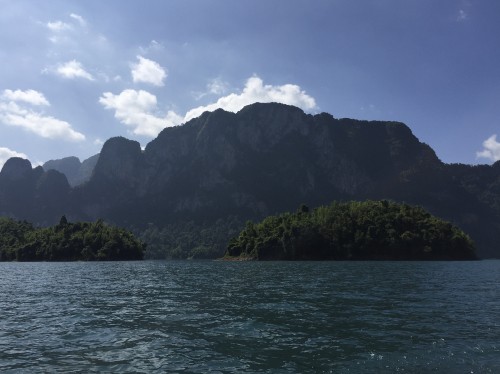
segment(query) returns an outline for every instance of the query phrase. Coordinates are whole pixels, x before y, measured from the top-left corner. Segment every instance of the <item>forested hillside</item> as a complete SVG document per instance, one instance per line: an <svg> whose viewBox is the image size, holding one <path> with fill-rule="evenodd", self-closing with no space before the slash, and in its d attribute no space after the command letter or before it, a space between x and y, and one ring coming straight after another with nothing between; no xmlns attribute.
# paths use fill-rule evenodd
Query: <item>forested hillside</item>
<svg viewBox="0 0 500 374"><path fill-rule="evenodd" d="M256 224L248 222L244 230L230 241L225 258L232 258L264 260L468 260L476 258L474 245L466 234L451 223L438 219L419 207L385 201L366 201L362 202L334 203L311 210L303 204L296 213L287 213L268 217Z"/></svg>
<svg viewBox="0 0 500 374"><path fill-rule="evenodd" d="M52 227L36 228L31 224L26 222L20 222L6 218L0 218L0 261L97 261L120 260L142 260L145 247L131 233L119 228L110 226L99 220L93 223L83 222L69 223L63 215L59 224Z"/></svg>

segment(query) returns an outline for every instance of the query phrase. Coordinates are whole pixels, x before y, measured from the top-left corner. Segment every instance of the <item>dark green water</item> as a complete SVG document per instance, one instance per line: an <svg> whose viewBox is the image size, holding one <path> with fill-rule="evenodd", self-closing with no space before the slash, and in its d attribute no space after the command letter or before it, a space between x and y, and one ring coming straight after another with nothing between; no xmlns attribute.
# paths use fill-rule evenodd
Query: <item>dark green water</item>
<svg viewBox="0 0 500 374"><path fill-rule="evenodd" d="M269 262L263 263L187 262L75 263L0 263L0 372L155 372L218 373L235 372L303 373L316 372L353 373L363 372L452 373L500 373L500 261L474 262Z"/></svg>

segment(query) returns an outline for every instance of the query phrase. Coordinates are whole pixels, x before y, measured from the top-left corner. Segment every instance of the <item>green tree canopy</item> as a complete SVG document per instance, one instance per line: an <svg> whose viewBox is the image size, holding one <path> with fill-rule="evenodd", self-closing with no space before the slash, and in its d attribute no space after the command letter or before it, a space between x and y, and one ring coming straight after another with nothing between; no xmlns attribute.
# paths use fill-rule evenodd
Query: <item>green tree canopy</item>
<svg viewBox="0 0 500 374"><path fill-rule="evenodd" d="M226 253L226 257L243 257L262 260L434 260L464 260L476 258L474 245L469 237L462 230L450 223L433 216L420 207L384 201L349 202L343 203L336 202L328 206L323 206L310 211L301 206L296 213L287 213L268 217L256 224L248 222L244 230L230 241Z"/></svg>
<svg viewBox="0 0 500 374"><path fill-rule="evenodd" d="M145 248L144 244L139 241L129 232L123 229L105 224L101 219L95 222L83 222L69 223L64 215L57 226L43 228L35 228L27 222L20 222L5 218L0 218L0 261L79 261L96 260L100 261L113 260L142 260Z"/></svg>

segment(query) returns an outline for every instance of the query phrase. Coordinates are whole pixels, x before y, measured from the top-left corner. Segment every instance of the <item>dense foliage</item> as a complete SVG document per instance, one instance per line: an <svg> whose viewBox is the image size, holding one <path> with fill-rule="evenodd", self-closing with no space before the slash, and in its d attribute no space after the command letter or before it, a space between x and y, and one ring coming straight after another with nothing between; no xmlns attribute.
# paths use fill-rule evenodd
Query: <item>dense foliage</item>
<svg viewBox="0 0 500 374"><path fill-rule="evenodd" d="M244 226L244 221L234 217L228 217L225 219L220 219L211 223L197 223L193 221L181 221L160 227L150 223L148 228L144 230L136 230L139 234L139 238L147 244L146 259L166 259L171 260L194 259L215 259L223 256L230 238L238 234Z"/></svg>
<svg viewBox="0 0 500 374"><path fill-rule="evenodd" d="M25 222L20 222L7 218L0 218L0 261L83 261L132 260L142 260L145 247L131 233L123 229L107 225L101 220L94 222L85 222L69 223L63 215L58 225L45 228L35 228L32 224Z"/></svg>
<svg viewBox="0 0 500 374"><path fill-rule="evenodd" d="M385 201L367 201L363 202L334 203L329 206L323 206L311 211L304 205L295 213L287 213L276 216L271 216L256 224L248 222L245 229L229 243L226 256L264 260L382 260L431 260L435 259L458 260L475 259L475 251L473 243L465 233L450 223L432 216L422 208Z"/></svg>

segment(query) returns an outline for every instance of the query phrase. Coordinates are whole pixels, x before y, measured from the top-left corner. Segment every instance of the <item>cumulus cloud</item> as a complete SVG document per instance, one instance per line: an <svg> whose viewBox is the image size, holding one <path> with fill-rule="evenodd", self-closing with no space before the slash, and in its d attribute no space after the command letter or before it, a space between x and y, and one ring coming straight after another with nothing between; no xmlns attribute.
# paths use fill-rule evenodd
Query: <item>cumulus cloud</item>
<svg viewBox="0 0 500 374"><path fill-rule="evenodd" d="M248 79L242 92L238 94L234 93L221 97L215 102L204 106L200 106L187 112L184 119L186 121L199 116L206 111L213 111L220 108L227 111L236 112L242 109L245 106L257 102L265 103L274 102L297 106L305 110L311 110L316 108L316 103L314 98L310 96L297 85L289 84L278 86L268 85L264 85L263 80L256 75Z"/></svg>
<svg viewBox="0 0 500 374"><path fill-rule="evenodd" d="M20 127L41 137L52 139L62 139L72 141L84 141L86 136L74 130L69 123L47 115L42 112L34 110L32 107L49 106L50 104L46 98L40 93L34 90L20 91L5 90L0 101L0 122L6 125ZM30 103L30 106L25 105Z"/></svg>
<svg viewBox="0 0 500 374"><path fill-rule="evenodd" d="M483 142L483 150L476 153L477 158L485 158L493 162L500 160L500 144L497 140L497 135L495 134L491 136L488 139Z"/></svg>
<svg viewBox="0 0 500 374"><path fill-rule="evenodd" d="M168 111L166 115L162 115L158 110L156 96L144 90L140 90L126 89L116 96L110 92L106 92L100 97L99 102L107 109L115 110L115 118L127 126L132 128L133 134L155 137L163 128L180 124L183 118L172 111Z"/></svg>
<svg viewBox="0 0 500 374"><path fill-rule="evenodd" d="M20 157L25 159L29 158L23 153L17 152L5 147L0 147L0 170L2 169L5 162L9 159L13 157Z"/></svg>
<svg viewBox="0 0 500 374"><path fill-rule="evenodd" d="M56 73L64 78L70 79L81 78L93 81L95 80L93 76L83 68L82 64L75 60L73 60L59 65L56 69Z"/></svg>
<svg viewBox="0 0 500 374"><path fill-rule="evenodd" d="M26 103L34 105L39 105L48 106L50 105L48 101L43 94L37 91L30 89L25 91L17 90L13 91L9 89L5 89L1 97L3 100L18 101L26 102Z"/></svg>
<svg viewBox="0 0 500 374"><path fill-rule="evenodd" d="M156 62L143 57L138 55L137 58L139 60L137 64L132 64L132 68L131 72L134 83L148 83L157 86L164 86L164 80L167 76L166 70Z"/></svg>
<svg viewBox="0 0 500 374"><path fill-rule="evenodd" d="M237 112L247 105L257 102L277 102L296 106L306 110L316 109L316 103L313 97L309 96L298 85L287 84L279 86L265 85L259 77L255 76L248 79L242 92L238 94L234 93L221 97L214 103L189 110L183 117L173 111L168 111L166 115L159 112L156 96L144 90L127 89L117 95L105 91L98 101L107 109L115 110L115 118L132 129L133 134L155 137L163 128L179 125L201 115L204 111L213 111L220 108L228 111ZM206 87L214 90L214 93L226 90L226 84L221 81L214 81Z"/></svg>

